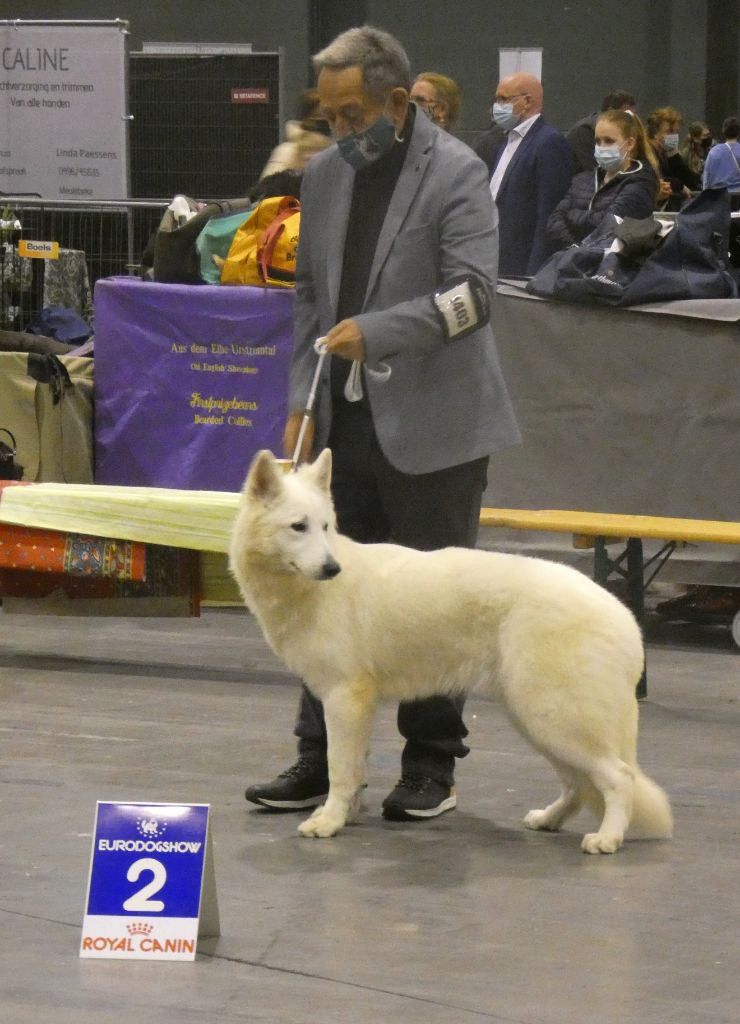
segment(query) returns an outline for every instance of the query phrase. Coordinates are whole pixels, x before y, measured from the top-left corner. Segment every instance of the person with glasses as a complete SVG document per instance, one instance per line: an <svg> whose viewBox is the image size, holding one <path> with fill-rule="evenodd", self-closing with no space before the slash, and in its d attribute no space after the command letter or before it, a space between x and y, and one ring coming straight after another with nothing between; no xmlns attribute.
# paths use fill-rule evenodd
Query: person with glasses
<svg viewBox="0 0 740 1024"><path fill-rule="evenodd" d="M421 72L412 83L410 99L420 107L434 123L446 131L452 131L459 117L461 104L461 90L454 80L444 75L434 72Z"/></svg>
<svg viewBox="0 0 740 1024"><path fill-rule="evenodd" d="M533 276L546 258L546 230L549 216L567 191L571 181L572 161L570 148L564 136L545 121L542 115L543 89L539 80L531 74L518 72L503 78L497 87L491 112L494 129L476 147L476 152L488 164L490 175L490 191L499 213L499 277Z"/></svg>
<svg viewBox="0 0 740 1024"><path fill-rule="evenodd" d="M434 124L410 99L412 81L407 53L392 35L368 25L347 30L313 58L321 107L336 143L312 159L303 176L294 316L295 332L283 448L290 457L303 437L302 458L309 459L326 445L333 452L332 492L340 531L360 543L392 542L420 550L475 546L490 455L520 441L520 437L498 359L490 315L497 265L496 215L490 197L485 166L466 145ZM455 764L467 751L462 697L432 697L401 702L396 723L404 740L400 780L381 804L387 820L426 821L456 807ZM298 760L272 780L247 787L246 800L274 810L295 810L322 805L328 793L327 728L338 725L336 705L327 724L322 702L304 686L294 731L298 741ZM307 398L317 371L316 339L327 345L307 432L301 433Z"/></svg>

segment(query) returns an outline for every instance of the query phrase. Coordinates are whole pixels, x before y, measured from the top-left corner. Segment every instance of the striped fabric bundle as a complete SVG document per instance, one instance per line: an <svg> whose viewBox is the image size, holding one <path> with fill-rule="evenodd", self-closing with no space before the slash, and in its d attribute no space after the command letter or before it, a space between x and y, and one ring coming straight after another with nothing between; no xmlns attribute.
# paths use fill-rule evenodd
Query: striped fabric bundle
<svg viewBox="0 0 740 1024"><path fill-rule="evenodd" d="M0 523L160 545L223 553L228 551L232 526L238 508L239 494L230 492L179 490L175 489L81 484L0 482Z"/></svg>

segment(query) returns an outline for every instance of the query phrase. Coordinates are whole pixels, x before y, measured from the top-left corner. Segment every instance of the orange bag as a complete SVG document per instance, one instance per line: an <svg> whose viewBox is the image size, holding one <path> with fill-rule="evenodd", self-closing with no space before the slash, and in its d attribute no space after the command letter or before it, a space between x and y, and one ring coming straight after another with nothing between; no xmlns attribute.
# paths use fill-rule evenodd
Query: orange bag
<svg viewBox="0 0 740 1024"><path fill-rule="evenodd" d="M284 287L295 287L295 266L300 224L300 202L292 196L266 198L260 202L246 221L237 230L221 271L220 284L233 284Z"/></svg>

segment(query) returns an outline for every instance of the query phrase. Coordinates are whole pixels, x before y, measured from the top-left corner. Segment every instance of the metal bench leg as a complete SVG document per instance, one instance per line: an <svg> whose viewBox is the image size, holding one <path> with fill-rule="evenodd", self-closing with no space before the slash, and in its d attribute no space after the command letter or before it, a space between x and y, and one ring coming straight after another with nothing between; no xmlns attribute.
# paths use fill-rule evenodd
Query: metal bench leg
<svg viewBox="0 0 740 1024"><path fill-rule="evenodd" d="M594 581L604 587L606 587L612 568L612 563L607 550L606 541L604 537L598 536L594 538Z"/></svg>
<svg viewBox="0 0 740 1024"><path fill-rule="evenodd" d="M644 564L642 540L638 538L628 538L626 546L626 550L622 552L618 559L612 559L608 552L605 538L596 536L594 540L594 581L605 587L613 573L626 580L627 588L627 604L641 627L643 623L645 611L644 592ZM646 666L644 666L642 674L637 686L636 695L638 699L644 699L647 695L647 681ZM626 559L626 570L620 565Z"/></svg>
<svg viewBox="0 0 740 1024"><path fill-rule="evenodd" d="M644 621L645 614L643 545L641 538L628 538L627 543L627 569L628 605L642 628ZM646 668L644 665L642 674L637 686L636 695L638 700L646 698L647 694L647 679Z"/></svg>

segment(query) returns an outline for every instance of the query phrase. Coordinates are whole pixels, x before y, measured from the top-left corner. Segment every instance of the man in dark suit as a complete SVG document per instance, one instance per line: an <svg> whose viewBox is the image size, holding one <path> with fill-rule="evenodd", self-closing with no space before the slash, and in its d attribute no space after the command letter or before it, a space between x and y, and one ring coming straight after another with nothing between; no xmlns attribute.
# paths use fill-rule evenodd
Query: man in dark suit
<svg viewBox="0 0 740 1024"><path fill-rule="evenodd" d="M492 111L494 127L478 144L476 151L487 164L491 174L490 189L499 211L499 276L531 276L539 269L546 256L545 232L549 216L570 185L572 161L569 145L563 135L542 118L543 92L541 83L531 74L518 72L505 78L498 84Z"/></svg>

